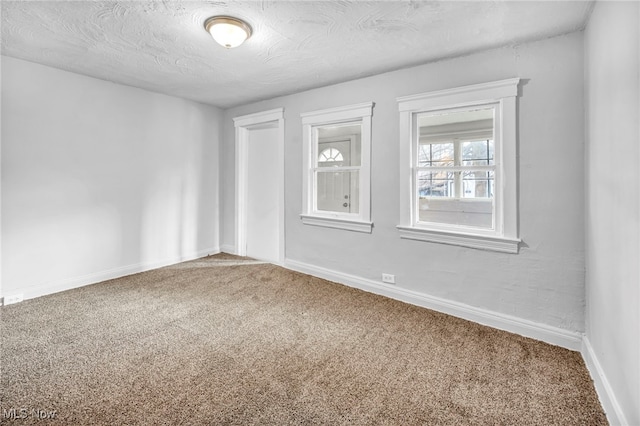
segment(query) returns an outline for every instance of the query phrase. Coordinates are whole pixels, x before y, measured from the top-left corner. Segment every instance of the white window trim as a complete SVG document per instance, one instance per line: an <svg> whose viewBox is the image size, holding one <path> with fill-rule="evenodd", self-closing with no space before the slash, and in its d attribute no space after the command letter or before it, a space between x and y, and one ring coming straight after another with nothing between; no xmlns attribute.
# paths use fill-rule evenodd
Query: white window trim
<svg viewBox="0 0 640 426"><path fill-rule="evenodd" d="M373 102L352 105L315 111L301 114L303 129L303 202L301 218L303 224L327 227L359 232L371 233L373 225L370 215L370 178L371 122ZM347 213L314 211L314 202L313 173L315 149L313 145L314 141L314 130L319 126L334 125L357 121L361 121L361 163L359 171L359 214Z"/></svg>
<svg viewBox="0 0 640 426"><path fill-rule="evenodd" d="M504 80L408 96L397 98L400 116L400 223L397 227L401 238L455 245L509 253L517 253L520 241L518 237L517 210L516 137L516 99L518 92L519 77ZM479 106L477 105L496 104L496 122L495 126L500 147L496 146L496 172L501 176L494 189L495 209L494 213L495 229L487 230L451 225L418 223L415 210L416 198L412 158L417 129L413 128L415 114L453 108Z"/></svg>

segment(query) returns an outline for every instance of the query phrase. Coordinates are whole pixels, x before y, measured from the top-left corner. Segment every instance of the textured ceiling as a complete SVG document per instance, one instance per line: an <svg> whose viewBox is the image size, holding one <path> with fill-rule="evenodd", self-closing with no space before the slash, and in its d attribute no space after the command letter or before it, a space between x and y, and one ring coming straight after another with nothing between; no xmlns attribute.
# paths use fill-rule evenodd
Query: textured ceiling
<svg viewBox="0 0 640 426"><path fill-rule="evenodd" d="M232 1L228 2L154 1L6 1L2 0L2 54L94 77L206 103L224 108L485 49L572 32L584 28L591 6L591 2L573 1L478 1L470 2L444 1ZM254 29L254 36L239 48L227 50L216 44L202 26L208 16L227 14L245 19Z"/></svg>

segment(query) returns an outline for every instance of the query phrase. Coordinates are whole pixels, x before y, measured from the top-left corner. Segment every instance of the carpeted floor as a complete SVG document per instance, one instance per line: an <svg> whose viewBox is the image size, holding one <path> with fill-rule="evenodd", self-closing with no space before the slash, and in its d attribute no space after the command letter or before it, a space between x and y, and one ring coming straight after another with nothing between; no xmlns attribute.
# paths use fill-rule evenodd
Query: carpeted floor
<svg viewBox="0 0 640 426"><path fill-rule="evenodd" d="M199 424L276 425L344 424L433 425L599 425L607 423L585 365L578 353L270 265L227 255L219 255L1 307L0 421L21 424L98 424L102 425L147 424L194 425Z"/></svg>

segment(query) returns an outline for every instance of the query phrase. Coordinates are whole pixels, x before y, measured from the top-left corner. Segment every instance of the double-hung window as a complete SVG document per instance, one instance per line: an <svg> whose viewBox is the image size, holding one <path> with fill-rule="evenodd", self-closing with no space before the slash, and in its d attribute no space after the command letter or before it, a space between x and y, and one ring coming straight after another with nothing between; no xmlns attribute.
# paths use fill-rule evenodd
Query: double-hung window
<svg viewBox="0 0 640 426"><path fill-rule="evenodd" d="M371 232L372 226L370 219L370 151L372 102L302 114L304 167L303 176L303 211L301 218L304 224L366 232Z"/></svg>
<svg viewBox="0 0 640 426"><path fill-rule="evenodd" d="M518 79L502 81L399 98L401 163L401 222L398 228L402 238L452 244L513 253L518 251L517 227L515 101Z"/></svg>
<svg viewBox="0 0 640 426"><path fill-rule="evenodd" d="M417 210L415 214L417 223L438 223L483 228L492 228L494 219L493 207L495 176L495 146L493 134L493 107L487 106L479 108L466 108L439 114L424 113L417 116L418 134L415 155L414 179L417 191L415 207Z"/></svg>

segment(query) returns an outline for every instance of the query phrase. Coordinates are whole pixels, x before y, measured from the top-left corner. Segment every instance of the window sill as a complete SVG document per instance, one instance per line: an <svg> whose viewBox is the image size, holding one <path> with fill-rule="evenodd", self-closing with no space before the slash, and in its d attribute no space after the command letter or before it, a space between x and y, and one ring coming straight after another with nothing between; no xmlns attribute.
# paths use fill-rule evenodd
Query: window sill
<svg viewBox="0 0 640 426"><path fill-rule="evenodd" d="M301 214L300 216L303 223L307 225L318 226L353 231L357 232L370 233L372 232L373 223L363 221L340 218L334 218L318 216L314 216Z"/></svg>
<svg viewBox="0 0 640 426"><path fill-rule="evenodd" d="M520 240L508 238L491 236L487 236L461 232L438 231L434 230L404 226L397 226L401 238L408 239L440 243L500 252L517 254L519 246Z"/></svg>

